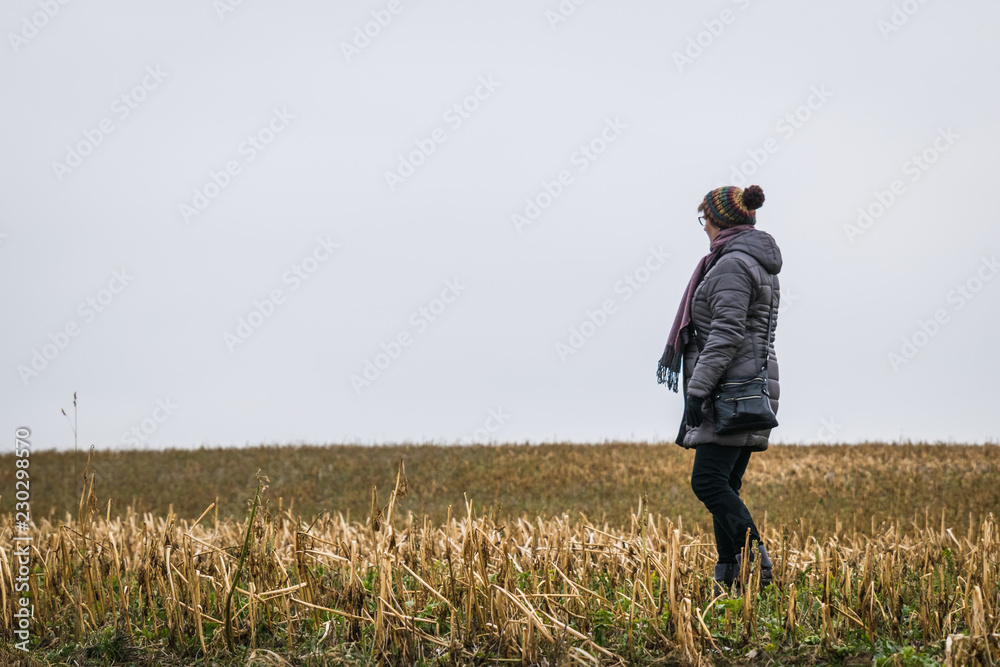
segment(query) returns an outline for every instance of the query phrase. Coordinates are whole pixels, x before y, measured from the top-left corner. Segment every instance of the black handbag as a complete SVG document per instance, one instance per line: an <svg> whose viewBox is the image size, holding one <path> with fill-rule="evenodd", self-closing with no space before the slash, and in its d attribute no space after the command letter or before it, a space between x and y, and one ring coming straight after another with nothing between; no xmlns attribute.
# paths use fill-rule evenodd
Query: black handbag
<svg viewBox="0 0 1000 667"><path fill-rule="evenodd" d="M779 424L771 408L768 386L767 364L773 318L773 297L774 279L772 275L772 304L769 313L764 360L761 369L756 375L737 378L728 378L720 381L713 393L714 425L714 432L719 435L771 429Z"/></svg>

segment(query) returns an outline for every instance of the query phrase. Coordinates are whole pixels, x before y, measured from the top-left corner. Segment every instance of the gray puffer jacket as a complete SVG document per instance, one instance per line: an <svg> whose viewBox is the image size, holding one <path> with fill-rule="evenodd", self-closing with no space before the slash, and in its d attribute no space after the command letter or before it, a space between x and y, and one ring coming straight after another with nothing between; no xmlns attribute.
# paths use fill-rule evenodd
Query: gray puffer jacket
<svg viewBox="0 0 1000 667"><path fill-rule="evenodd" d="M704 404L704 420L698 429L689 429L682 424L677 442L688 448L704 443L753 448L756 452L767 450L770 430L721 435L714 433L711 395L720 380L754 375L761 369L766 349L771 407L777 415L779 394L778 367L774 344L779 298L778 274L782 265L781 253L773 237L763 230L753 229L731 238L720 250L721 254L695 290L691 317L696 336L685 344L683 362L685 395L706 397ZM765 340L770 306L774 309L770 340Z"/></svg>

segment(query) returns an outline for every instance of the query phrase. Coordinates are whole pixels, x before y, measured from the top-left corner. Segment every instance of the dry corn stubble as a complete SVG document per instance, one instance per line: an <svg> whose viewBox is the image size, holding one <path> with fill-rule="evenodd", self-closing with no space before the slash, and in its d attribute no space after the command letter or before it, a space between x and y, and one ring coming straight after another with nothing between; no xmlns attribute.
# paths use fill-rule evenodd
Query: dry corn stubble
<svg viewBox="0 0 1000 667"><path fill-rule="evenodd" d="M365 524L333 513L306 524L290 509L272 515L264 501L250 519L203 522L211 506L195 521L126 510L122 516L101 513L92 485L80 500L77 517L59 525L44 519L35 527L29 578L36 614L32 635L39 648L60 646L73 637L92 648L114 644L166 648L167 654L237 660L241 649L254 651L255 662L326 655L332 662L350 656L404 665L440 657L459 665L478 658L605 664L644 662L667 656L685 664L708 664L715 655L729 656L750 650L840 655L872 641L908 645L956 665L1000 662L1000 541L992 513L959 526L930 520L892 523L870 531L801 532L800 526L769 522L763 536L774 548L776 585L759 595L712 598L712 536L650 512L643 498L621 527L566 515L501 517L499 511L478 513L468 500L441 524L397 510L409 485L401 463L385 506L372 490ZM17 564L8 537L0 542L0 616L5 640L13 639ZM225 626L230 596L233 653L226 651ZM9 536L12 516L6 515L3 536ZM116 639L100 642L113 627Z"/></svg>

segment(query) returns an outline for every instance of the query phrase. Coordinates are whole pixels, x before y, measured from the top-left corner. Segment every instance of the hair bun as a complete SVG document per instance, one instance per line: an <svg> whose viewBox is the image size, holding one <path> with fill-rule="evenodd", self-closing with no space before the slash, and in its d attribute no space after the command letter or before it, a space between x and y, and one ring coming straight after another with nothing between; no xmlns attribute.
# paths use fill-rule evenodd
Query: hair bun
<svg viewBox="0 0 1000 667"><path fill-rule="evenodd" d="M743 190L742 197L743 203L748 210L755 210L761 207L765 201L765 197L762 188L758 185L752 185Z"/></svg>

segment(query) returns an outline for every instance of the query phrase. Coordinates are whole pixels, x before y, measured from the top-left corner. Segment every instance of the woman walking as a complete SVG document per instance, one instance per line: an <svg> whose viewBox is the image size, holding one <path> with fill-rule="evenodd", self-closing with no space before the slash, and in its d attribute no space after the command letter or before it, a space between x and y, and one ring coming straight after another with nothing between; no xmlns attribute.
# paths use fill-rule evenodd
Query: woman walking
<svg viewBox="0 0 1000 667"><path fill-rule="evenodd" d="M771 562L751 514L738 494L752 452L767 450L770 429L717 433L712 399L720 381L756 375L766 367L770 409L776 413L779 399L778 366L773 344L779 293L777 276L782 264L781 252L772 236L756 228L755 211L765 202L761 187L752 185L745 189L729 186L711 190L698 207L699 218L710 241L710 252L698 262L679 306L656 377L675 392L682 377L685 411L676 441L680 446L696 449L691 482L693 492L712 514L718 555L714 579L728 588L738 578L745 543L751 544L746 563L760 557L762 586L772 582Z"/></svg>

